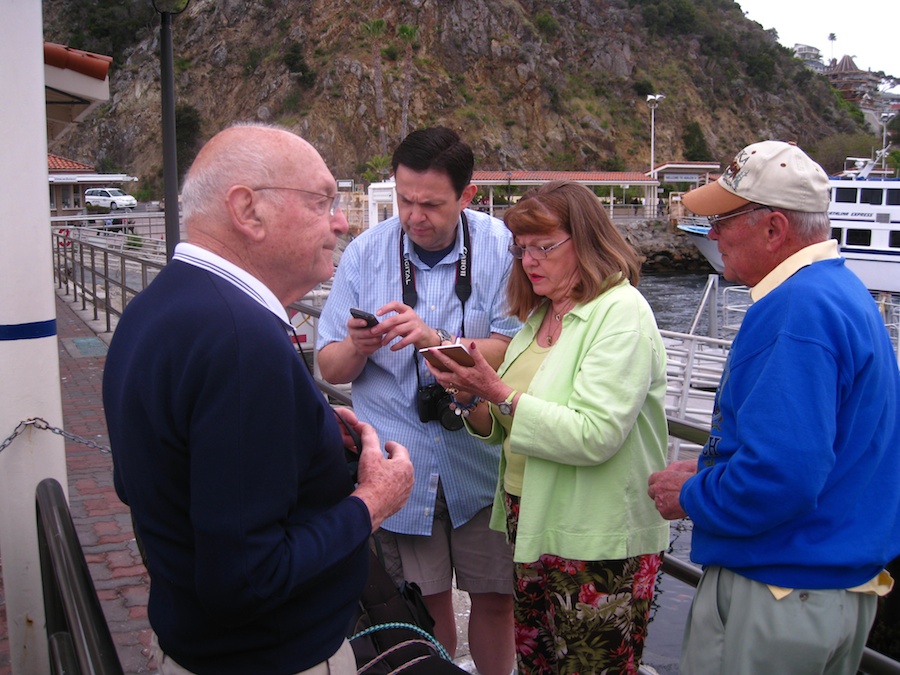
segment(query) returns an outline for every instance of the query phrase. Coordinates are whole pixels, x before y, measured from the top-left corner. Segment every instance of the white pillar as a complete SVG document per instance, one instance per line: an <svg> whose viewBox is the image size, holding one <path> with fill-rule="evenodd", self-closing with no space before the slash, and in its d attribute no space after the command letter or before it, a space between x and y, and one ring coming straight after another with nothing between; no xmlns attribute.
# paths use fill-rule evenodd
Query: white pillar
<svg viewBox="0 0 900 675"><path fill-rule="evenodd" d="M24 418L41 417L54 426L62 427L62 415L54 293L51 264L42 18L42 4L34 0L0 0L4 20L0 25L0 80L6 98L0 106L0 127L4 134L0 179L0 335L0 442L7 438ZM44 477L54 477L67 490L64 444L62 437L30 427L0 453L0 544L12 671L21 675L49 672L35 517L35 487Z"/></svg>

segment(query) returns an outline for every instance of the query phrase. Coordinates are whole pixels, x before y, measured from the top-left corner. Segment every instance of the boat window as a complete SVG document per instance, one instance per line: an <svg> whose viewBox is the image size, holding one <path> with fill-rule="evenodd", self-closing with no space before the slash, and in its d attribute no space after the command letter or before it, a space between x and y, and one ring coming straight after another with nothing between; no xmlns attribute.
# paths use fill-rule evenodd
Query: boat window
<svg viewBox="0 0 900 675"><path fill-rule="evenodd" d="M872 205L881 205L883 198L883 189L879 188L875 189L871 188L863 188L861 191L861 203Z"/></svg>
<svg viewBox="0 0 900 675"><path fill-rule="evenodd" d="M843 229L841 228L831 228L831 238L836 240L840 244L842 243Z"/></svg>
<svg viewBox="0 0 900 675"><path fill-rule="evenodd" d="M846 239L846 245L851 246L871 246L871 237L872 233L871 230L865 229L848 229Z"/></svg>
<svg viewBox="0 0 900 675"><path fill-rule="evenodd" d="M886 205L900 205L900 189L887 189L887 196Z"/></svg>
<svg viewBox="0 0 900 675"><path fill-rule="evenodd" d="M889 244L888 244L890 248L900 248L900 231L895 230L889 232Z"/></svg>
<svg viewBox="0 0 900 675"><path fill-rule="evenodd" d="M835 189L835 194L834 201L838 203L857 203L857 188L851 188L839 187Z"/></svg>

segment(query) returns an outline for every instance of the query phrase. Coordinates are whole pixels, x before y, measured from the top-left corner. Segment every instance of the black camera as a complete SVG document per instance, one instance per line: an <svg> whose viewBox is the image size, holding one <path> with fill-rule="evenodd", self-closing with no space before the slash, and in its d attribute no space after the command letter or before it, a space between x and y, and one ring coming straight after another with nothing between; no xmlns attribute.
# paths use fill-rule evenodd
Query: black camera
<svg viewBox="0 0 900 675"><path fill-rule="evenodd" d="M448 407L452 402L452 397L439 384L433 383L428 385L420 386L417 391L416 401L419 418L421 422L438 421L446 430L455 431L463 428L463 418Z"/></svg>

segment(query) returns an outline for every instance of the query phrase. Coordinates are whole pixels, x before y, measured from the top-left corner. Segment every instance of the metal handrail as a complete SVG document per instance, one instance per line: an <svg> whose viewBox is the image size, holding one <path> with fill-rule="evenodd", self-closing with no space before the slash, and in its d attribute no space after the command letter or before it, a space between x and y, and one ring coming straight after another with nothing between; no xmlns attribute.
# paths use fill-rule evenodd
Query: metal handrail
<svg viewBox="0 0 900 675"><path fill-rule="evenodd" d="M52 670L55 674L123 675L123 671L85 559L81 547L62 488L55 479L48 478L41 481L36 488L36 505L38 540L47 634Z"/></svg>
<svg viewBox="0 0 900 675"><path fill-rule="evenodd" d="M108 246L113 237L104 231L85 227L74 228L52 227L51 234L54 277L59 289L63 289L67 295L71 292L75 301L81 300L81 310L87 310L92 305L94 321L99 320L102 311L107 333L111 331L128 302L148 285L165 265L165 257L159 253L158 241L132 234L119 234L114 237L134 246L124 245L117 250Z"/></svg>
<svg viewBox="0 0 900 675"><path fill-rule="evenodd" d="M707 281L702 297L688 333L694 335L698 326L702 315L705 309L708 315L708 326L709 336L713 338L718 338L718 322L717 318L718 308L718 286L719 274L709 274Z"/></svg>

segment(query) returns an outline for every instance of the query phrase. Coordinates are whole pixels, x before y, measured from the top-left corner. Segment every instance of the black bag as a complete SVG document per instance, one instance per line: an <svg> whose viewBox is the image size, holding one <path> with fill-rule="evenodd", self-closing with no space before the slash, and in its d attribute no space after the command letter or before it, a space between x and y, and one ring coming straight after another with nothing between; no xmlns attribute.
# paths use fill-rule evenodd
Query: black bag
<svg viewBox="0 0 900 675"><path fill-rule="evenodd" d="M349 636L356 659L358 672L367 675L385 675L398 671L411 675L457 675L465 672L452 663L445 651L433 637L434 620L430 615L417 585L404 581L399 589L388 574L377 554L370 549L369 576L360 601L360 610Z"/></svg>

